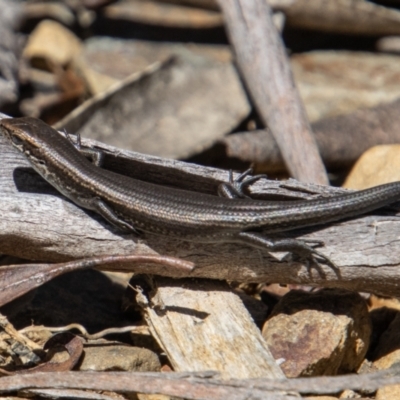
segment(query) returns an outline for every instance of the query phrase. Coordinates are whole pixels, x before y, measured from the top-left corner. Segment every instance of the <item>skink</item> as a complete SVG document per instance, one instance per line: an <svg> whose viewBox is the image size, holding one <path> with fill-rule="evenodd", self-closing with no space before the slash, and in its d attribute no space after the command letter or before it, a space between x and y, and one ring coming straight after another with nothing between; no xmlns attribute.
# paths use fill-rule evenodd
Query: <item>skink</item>
<svg viewBox="0 0 400 400"><path fill-rule="evenodd" d="M330 264L330 260L319 252L309 243L295 239L271 240L264 235L336 221L362 214L400 200L400 182L389 183L364 190L321 199L290 201L267 201L237 198L226 198L166 187L123 176L98 167L81 154L68 138L63 136L42 121L29 117L22 118L4 119L0 120L0 129L15 147L25 155L33 167L39 174L59 191L78 205L84 208L96 211L112 224L124 230L148 232L154 234L169 235L190 241L211 242L219 241L242 242L271 251L290 251L306 257L319 256Z"/></svg>

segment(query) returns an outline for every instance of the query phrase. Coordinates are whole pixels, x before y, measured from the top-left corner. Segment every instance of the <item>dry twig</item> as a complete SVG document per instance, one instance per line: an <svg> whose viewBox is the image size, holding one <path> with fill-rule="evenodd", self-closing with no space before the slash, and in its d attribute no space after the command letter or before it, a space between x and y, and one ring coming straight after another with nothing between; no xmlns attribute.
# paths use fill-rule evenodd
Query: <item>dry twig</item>
<svg viewBox="0 0 400 400"><path fill-rule="evenodd" d="M266 1L248 0L219 0L218 3L223 12L229 36L234 47L238 63L256 106L265 125L269 127L279 147L288 169L293 176L302 181L324 184L328 183L326 173L301 100L294 82L284 46L273 23L271 10Z"/></svg>
<svg viewBox="0 0 400 400"><path fill-rule="evenodd" d="M0 392L5 394L19 390L34 388L41 388L54 389L59 388L115 391L119 393L155 393L192 399L223 400L228 398L234 400L254 399L290 400L298 397L289 393L294 391L310 394L333 394L346 389L368 391L372 392L384 386L400 384L400 375L398 369L394 368L388 370L367 374L330 377L300 378L295 379L269 380L264 378L256 379L232 380L219 380L214 378L212 373L161 373L119 372L101 372L95 373L83 372L43 373L5 377L0 380Z"/></svg>

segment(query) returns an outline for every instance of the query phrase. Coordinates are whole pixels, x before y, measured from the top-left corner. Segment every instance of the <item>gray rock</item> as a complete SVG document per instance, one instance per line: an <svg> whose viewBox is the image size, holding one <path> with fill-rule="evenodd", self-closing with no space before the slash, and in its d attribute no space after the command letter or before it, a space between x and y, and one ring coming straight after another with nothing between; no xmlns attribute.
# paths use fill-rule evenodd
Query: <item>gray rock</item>
<svg viewBox="0 0 400 400"><path fill-rule="evenodd" d="M161 365L157 355L148 349L135 347L122 344L114 344L110 345L104 344L99 345L90 345L84 349L84 357L79 369L82 371L132 371L160 371Z"/></svg>

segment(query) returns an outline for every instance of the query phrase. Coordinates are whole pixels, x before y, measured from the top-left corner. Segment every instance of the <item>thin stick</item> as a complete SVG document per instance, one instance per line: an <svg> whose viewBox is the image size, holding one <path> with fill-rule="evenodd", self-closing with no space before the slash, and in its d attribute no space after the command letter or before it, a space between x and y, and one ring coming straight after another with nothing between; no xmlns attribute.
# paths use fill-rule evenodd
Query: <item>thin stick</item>
<svg viewBox="0 0 400 400"><path fill-rule="evenodd" d="M273 23L272 12L267 1L251 0L218 0L219 5L223 12L228 33L236 54L237 61L252 97L263 121L270 129L278 145L289 171L295 178L305 182L328 184L327 176L299 94L296 88L284 46Z"/></svg>
<svg viewBox="0 0 400 400"><path fill-rule="evenodd" d="M134 325L117 328L108 328L94 334L90 334L83 325L76 323L72 323L65 326L59 327L34 326L30 326L17 331L21 334L24 334L32 332L45 331L49 331L53 333L57 333L69 331L74 329L78 330L85 339L90 340L95 340L111 334L120 334L134 331L134 332L151 334L150 333L146 325Z"/></svg>

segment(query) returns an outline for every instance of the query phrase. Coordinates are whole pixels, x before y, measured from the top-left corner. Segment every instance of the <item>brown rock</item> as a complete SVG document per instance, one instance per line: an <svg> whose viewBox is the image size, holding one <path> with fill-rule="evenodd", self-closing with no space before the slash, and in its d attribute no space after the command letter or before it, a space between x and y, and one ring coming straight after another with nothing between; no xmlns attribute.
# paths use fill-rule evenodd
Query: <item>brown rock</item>
<svg viewBox="0 0 400 400"><path fill-rule="evenodd" d="M400 300L396 298L393 298L383 297L372 294L368 299L368 303L370 311L381 308L389 308L395 310L400 311Z"/></svg>
<svg viewBox="0 0 400 400"><path fill-rule="evenodd" d="M377 40L377 41L375 45L377 51L382 52L393 53L397 54L400 53L400 37L398 36L387 36Z"/></svg>
<svg viewBox="0 0 400 400"><path fill-rule="evenodd" d="M396 363L400 362L400 314L397 314L391 323L388 328L381 336L378 344L375 351L374 357L374 361L373 365L379 369L385 369L389 368Z"/></svg>
<svg viewBox="0 0 400 400"><path fill-rule="evenodd" d="M92 371L160 371L161 365L157 355L153 352L147 349L119 344L108 345L103 343L103 344L85 347L83 360L78 370L85 371L89 370Z"/></svg>
<svg viewBox="0 0 400 400"><path fill-rule="evenodd" d="M375 399L378 400L400 400L400 385L390 385L392 386L387 386L379 389L377 390Z"/></svg>
<svg viewBox="0 0 400 400"><path fill-rule="evenodd" d="M169 396L156 394L142 394L138 393L137 395L137 399L140 400L171 400L173 399Z"/></svg>
<svg viewBox="0 0 400 400"><path fill-rule="evenodd" d="M82 50L81 44L78 38L70 31L57 22L46 20L39 24L30 36L27 44L22 55L29 60L31 64L46 69L51 69L53 65L58 66L65 66L71 62Z"/></svg>
<svg viewBox="0 0 400 400"><path fill-rule="evenodd" d="M309 396L311 397L306 397L303 399L308 400L337 400L337 397L327 396Z"/></svg>
<svg viewBox="0 0 400 400"><path fill-rule="evenodd" d="M358 294L338 289L325 289L315 293L308 293L297 291L292 291L285 296L275 308L271 317L264 325L263 334L275 359L281 359L285 360L280 365L287 377L326 375L332 375L342 372L348 372L356 370L363 360L369 344L371 328L368 312L365 302Z"/></svg>
<svg viewBox="0 0 400 400"><path fill-rule="evenodd" d="M383 356L373 363L374 366L378 369L387 369L400 362L400 350L394 350L388 354Z"/></svg>
<svg viewBox="0 0 400 400"><path fill-rule="evenodd" d="M400 180L400 145L381 145L373 147L365 152L359 159L348 176L343 186L347 188L356 189L360 190L382 184Z"/></svg>
<svg viewBox="0 0 400 400"><path fill-rule="evenodd" d="M399 313L396 309L385 307L376 308L370 311L370 315L372 327L372 333L371 338L370 345L367 357L369 359L374 359L373 354L375 354L377 347L383 333L385 333L395 318Z"/></svg>

